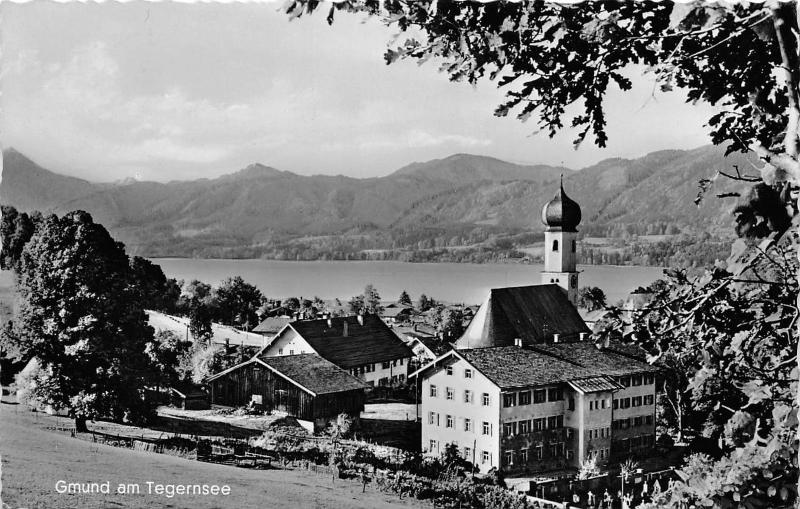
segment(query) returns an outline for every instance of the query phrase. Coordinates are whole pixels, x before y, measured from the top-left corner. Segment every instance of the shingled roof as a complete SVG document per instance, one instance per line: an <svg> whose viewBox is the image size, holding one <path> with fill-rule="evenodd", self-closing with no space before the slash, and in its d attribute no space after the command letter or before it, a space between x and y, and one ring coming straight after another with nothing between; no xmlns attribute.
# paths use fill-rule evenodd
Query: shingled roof
<svg viewBox="0 0 800 509"><path fill-rule="evenodd" d="M554 334L559 334L561 340L578 339L580 333L591 333L575 307L570 302L565 291L556 284L526 286L491 289L489 295L478 311L465 332L456 343L456 348L478 348L514 345L514 338L520 338L527 345L551 342Z"/></svg>
<svg viewBox="0 0 800 509"><path fill-rule="evenodd" d="M267 317L252 330L252 332L271 335L279 332L285 325L291 321L290 317L280 316L278 317Z"/></svg>
<svg viewBox="0 0 800 509"><path fill-rule="evenodd" d="M632 355L636 350L628 348L623 345L611 344L606 348L600 349L591 342L575 342L571 343L562 343L537 345L532 348L536 350L559 358L578 363L596 373L600 373L611 376L621 376L646 372L657 372L658 368L649 364L642 359Z"/></svg>
<svg viewBox="0 0 800 509"><path fill-rule="evenodd" d="M362 389L368 387L365 383L356 378L333 363L316 354L293 355L272 357L260 356L257 359L288 379L317 395L331 393Z"/></svg>
<svg viewBox="0 0 800 509"><path fill-rule="evenodd" d="M456 352L462 356L480 372L501 388L523 387L552 384L574 379L591 377L597 373L578 364L564 360L528 348L512 347L500 347L460 350Z"/></svg>
<svg viewBox="0 0 800 509"><path fill-rule="evenodd" d="M412 357L413 353L405 344L377 315L363 315L361 324L357 316L339 317L325 319L290 322L290 326L321 356L339 366L346 369L370 363L374 363ZM347 335L344 334L345 322L347 326Z"/></svg>

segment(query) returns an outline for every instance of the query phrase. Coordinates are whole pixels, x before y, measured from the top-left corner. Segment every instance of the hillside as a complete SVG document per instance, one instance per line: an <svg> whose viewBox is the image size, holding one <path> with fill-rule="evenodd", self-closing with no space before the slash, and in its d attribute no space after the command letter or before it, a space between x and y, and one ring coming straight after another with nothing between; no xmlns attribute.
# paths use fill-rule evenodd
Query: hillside
<svg viewBox="0 0 800 509"><path fill-rule="evenodd" d="M690 151L661 151L636 159L609 159L578 171L541 165L519 165L484 156L459 154L442 159L408 165L385 177L360 179L338 176L303 176L258 164L215 179L162 183L124 181L114 185L93 183L57 174L41 167L12 148L5 152L0 201L21 209L62 213L76 209L86 210L128 246L132 253L149 256L202 257L259 257L295 259L387 257L414 260L426 252L425 259L441 257L442 251L466 253L472 262L533 244L541 237L540 211L543 204L553 196L561 173L567 193L581 204L585 216L580 230L586 235L622 239L634 235L695 234L707 232L720 237L729 235L732 218L728 212L732 203L709 196L698 209L694 204L698 180L735 164L750 167L741 155L723 158L720 148L704 147ZM713 192L730 191L735 183L725 183Z"/></svg>

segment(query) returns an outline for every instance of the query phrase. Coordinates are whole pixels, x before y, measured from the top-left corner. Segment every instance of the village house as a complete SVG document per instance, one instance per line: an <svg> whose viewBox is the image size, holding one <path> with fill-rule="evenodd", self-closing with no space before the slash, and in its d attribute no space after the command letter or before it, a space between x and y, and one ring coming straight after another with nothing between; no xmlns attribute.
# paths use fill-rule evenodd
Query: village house
<svg viewBox="0 0 800 509"><path fill-rule="evenodd" d="M377 315L362 315L290 322L277 334L268 343L259 353L259 357L270 357L292 355L302 353L315 353L331 362L372 386L388 386L406 382L409 363L414 354L411 350Z"/></svg>
<svg viewBox="0 0 800 509"><path fill-rule="evenodd" d="M270 338L276 335L288 323L293 320L287 316L269 316L260 322L251 332Z"/></svg>
<svg viewBox="0 0 800 509"><path fill-rule="evenodd" d="M384 307L380 314L381 319L387 324L392 325L407 322L414 311L412 307L396 303L390 303Z"/></svg>
<svg viewBox="0 0 800 509"><path fill-rule="evenodd" d="M260 355L209 377L206 381L209 388L212 403L229 406L257 405L265 410L282 413L295 417L301 425L313 432L323 429L343 412L357 419L364 408L366 384L331 362L314 353L306 353L273 357Z"/></svg>
<svg viewBox="0 0 800 509"><path fill-rule="evenodd" d="M422 448L427 455L440 456L448 444L455 444L465 459L474 463L484 473L496 467L514 475L577 467L591 456L602 466L613 458L650 454L655 441L655 402L657 369L647 363L641 350L612 342L594 344L589 329L576 308L578 283L576 237L581 215L580 206L566 196L562 185L554 198L544 206L542 214L545 230L545 262L541 285L491 289L463 335L455 343L455 347L411 375L419 378L421 388Z"/></svg>

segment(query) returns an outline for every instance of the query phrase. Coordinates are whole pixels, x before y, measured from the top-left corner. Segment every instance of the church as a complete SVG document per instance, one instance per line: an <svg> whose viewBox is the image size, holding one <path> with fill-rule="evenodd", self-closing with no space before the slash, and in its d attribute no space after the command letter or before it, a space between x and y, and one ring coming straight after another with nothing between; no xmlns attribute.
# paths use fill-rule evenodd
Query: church
<svg viewBox="0 0 800 509"><path fill-rule="evenodd" d="M485 472L495 468L518 475L577 468L590 457L600 465L630 457L649 455L655 441L656 368L647 363L642 352L625 344L596 344L576 308L578 294L577 235L581 217L580 205L566 195L562 182L554 198L542 207L542 221L545 226L545 266L540 278L543 284L491 289L463 335L455 342L455 347L413 373L419 378L422 449L429 456L440 456L448 445L455 445L464 458Z"/></svg>

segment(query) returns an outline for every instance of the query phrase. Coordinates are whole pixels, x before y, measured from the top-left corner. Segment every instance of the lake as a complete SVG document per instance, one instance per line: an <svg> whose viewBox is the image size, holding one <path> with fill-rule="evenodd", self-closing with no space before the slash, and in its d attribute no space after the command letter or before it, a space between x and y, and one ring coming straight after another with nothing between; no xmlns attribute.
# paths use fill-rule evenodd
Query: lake
<svg viewBox="0 0 800 509"><path fill-rule="evenodd" d="M151 260L161 266L167 276L185 280L198 279L215 286L228 277L239 275L246 281L257 286L265 296L279 298L293 296L347 299L362 292L366 284L373 284L384 301L398 299L402 290L406 290L415 302L422 293L438 300L474 304L481 303L490 288L539 284L542 265L504 264L416 263L390 261L308 261L189 259L162 258ZM579 286L597 286L604 290L610 305L624 298L635 288L647 285L661 276L663 269L656 267L580 266Z"/></svg>

